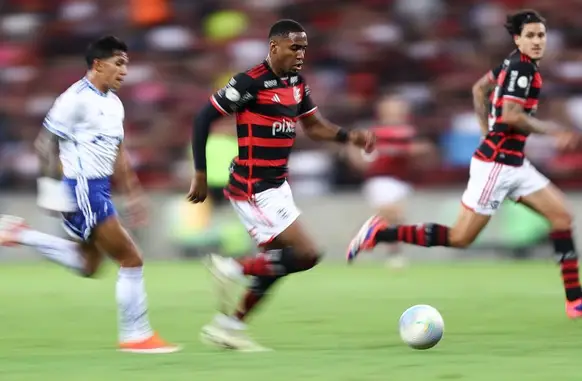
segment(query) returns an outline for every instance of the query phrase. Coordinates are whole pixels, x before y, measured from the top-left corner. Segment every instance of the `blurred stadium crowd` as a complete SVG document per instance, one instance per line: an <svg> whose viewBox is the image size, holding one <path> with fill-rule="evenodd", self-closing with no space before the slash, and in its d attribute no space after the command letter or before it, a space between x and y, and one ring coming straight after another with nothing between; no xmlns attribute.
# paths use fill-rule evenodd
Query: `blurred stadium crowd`
<svg viewBox="0 0 582 381"><path fill-rule="evenodd" d="M192 167L189 150L192 119L212 91L223 86L231 75L263 60L267 52L267 35L270 24L281 18L295 18L307 28L310 43L305 71L314 98L327 118L348 128L375 123L377 101L382 94L397 92L410 107L410 122L436 145L439 159L427 171L410 173L411 181L429 184L464 183L471 154L479 139L479 129L472 111L471 84L499 62L512 50L511 40L502 27L507 11L522 7L537 8L549 21L548 48L542 67L544 86L539 116L582 128L582 98L578 89L582 81L582 32L579 19L582 3L575 0L543 0L412 0L124 0L1 0L0 7L0 186L4 189L33 189L38 166L32 145L43 118L56 96L84 74L83 52L90 40L105 34L114 34L128 41L130 49L130 71L120 95L125 104L127 144L141 179L151 188L186 189ZM339 147L314 144L300 136L291 166L291 175L303 180L306 189L332 190L341 185L358 184L360 175L345 164ZM536 137L528 143L529 158L551 177L576 185L582 168L582 153L556 153L546 138ZM227 171L227 163L236 153L236 141L219 147L218 171ZM224 119L214 130L225 139L232 139L232 121Z"/></svg>

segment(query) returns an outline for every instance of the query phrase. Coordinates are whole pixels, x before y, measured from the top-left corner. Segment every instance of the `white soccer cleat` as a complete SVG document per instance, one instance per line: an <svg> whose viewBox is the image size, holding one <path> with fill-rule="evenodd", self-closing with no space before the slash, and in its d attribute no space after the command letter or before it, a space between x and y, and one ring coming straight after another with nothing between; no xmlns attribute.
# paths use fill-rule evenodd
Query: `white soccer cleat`
<svg viewBox="0 0 582 381"><path fill-rule="evenodd" d="M244 352L263 352L272 350L258 344L246 335L246 325L236 319L219 313L211 323L204 326L201 331L200 335L202 342L223 349L229 349Z"/></svg>
<svg viewBox="0 0 582 381"><path fill-rule="evenodd" d="M216 254L209 254L209 266L210 270L215 277L221 281L225 282L229 281L239 283L246 283L246 278L243 273L242 267L237 261L232 258L227 257L223 257Z"/></svg>
<svg viewBox="0 0 582 381"><path fill-rule="evenodd" d="M237 291L238 286L246 286L248 282L243 273L241 265L232 258L227 258L214 254L210 254L207 258L206 264L215 281L215 289L219 302L218 310L224 314L228 314L235 304L236 303Z"/></svg>
<svg viewBox="0 0 582 381"><path fill-rule="evenodd" d="M16 246L20 244L18 237L22 230L26 229L28 227L24 219L20 217L8 215L0 215L0 246Z"/></svg>

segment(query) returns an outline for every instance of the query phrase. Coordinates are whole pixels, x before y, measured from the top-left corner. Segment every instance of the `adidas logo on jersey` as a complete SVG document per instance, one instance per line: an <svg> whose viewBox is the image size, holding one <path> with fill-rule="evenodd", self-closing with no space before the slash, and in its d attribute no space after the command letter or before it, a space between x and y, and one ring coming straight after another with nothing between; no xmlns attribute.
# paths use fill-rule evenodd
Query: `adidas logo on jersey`
<svg viewBox="0 0 582 381"><path fill-rule="evenodd" d="M281 101L278 95L276 93L271 99L272 101L276 103L280 103Z"/></svg>

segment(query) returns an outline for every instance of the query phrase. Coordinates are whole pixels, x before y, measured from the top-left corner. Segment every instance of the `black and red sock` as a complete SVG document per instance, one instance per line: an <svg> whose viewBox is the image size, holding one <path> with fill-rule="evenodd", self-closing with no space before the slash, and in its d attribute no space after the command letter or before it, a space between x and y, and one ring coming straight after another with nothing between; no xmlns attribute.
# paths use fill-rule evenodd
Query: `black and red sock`
<svg viewBox="0 0 582 381"><path fill-rule="evenodd" d="M237 260L243 269L243 273L254 277L253 282L245 294L241 303L234 316L240 320L244 320L248 315L264 298L269 290L277 280L289 274L308 270L314 267L318 263L320 256L304 256L296 255L291 247L277 250L270 250L251 257L245 257Z"/></svg>
<svg viewBox="0 0 582 381"><path fill-rule="evenodd" d="M244 275L255 276L267 276L265 277L275 276L275 268L273 262L270 258L266 256L261 254L254 256L243 257L238 259L237 260L242 267Z"/></svg>
<svg viewBox="0 0 582 381"><path fill-rule="evenodd" d="M436 246L449 246L449 227L433 223L425 223L427 224L409 225L395 225L379 231L375 236L376 242L387 242L385 243L401 242L419 246L429 247Z"/></svg>
<svg viewBox="0 0 582 381"><path fill-rule="evenodd" d="M567 300L570 301L574 301L582 298L582 291L580 285L579 274L578 257L573 240L571 230L565 230L563 231L554 231L549 235L553 242L555 255L561 267L561 273Z"/></svg>
<svg viewBox="0 0 582 381"><path fill-rule="evenodd" d="M265 296L268 295L268 291L277 281L283 277L254 277L251 285L245 294L239 306L234 315L239 320L243 321L247 318L251 311L253 311L260 302L264 300Z"/></svg>
<svg viewBox="0 0 582 381"><path fill-rule="evenodd" d="M237 260L242 267L244 275L269 277L278 276L284 276L288 274L309 270L318 263L320 257L305 257L296 255L291 247L287 247L283 249L271 250L255 255L257 256L244 257Z"/></svg>

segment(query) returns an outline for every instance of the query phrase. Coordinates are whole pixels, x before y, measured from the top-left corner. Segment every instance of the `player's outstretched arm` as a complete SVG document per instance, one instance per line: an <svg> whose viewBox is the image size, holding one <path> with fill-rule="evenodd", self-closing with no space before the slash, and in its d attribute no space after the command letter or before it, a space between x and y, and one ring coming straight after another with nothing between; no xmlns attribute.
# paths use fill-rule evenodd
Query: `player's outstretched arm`
<svg viewBox="0 0 582 381"><path fill-rule="evenodd" d="M192 149L196 173L201 173L206 174L206 169L207 165L206 158L206 146L210 132L211 126L213 122L220 118L222 115L209 101L198 114L194 121L192 133Z"/></svg>
<svg viewBox="0 0 582 381"><path fill-rule="evenodd" d="M140 194L143 192L137 176L130 164L128 155L123 143L119 145L113 176L120 189L123 194L128 196Z"/></svg>
<svg viewBox="0 0 582 381"><path fill-rule="evenodd" d="M78 97L65 93L57 98L43 121L43 127L34 143L41 167L41 175L37 180L37 186L38 196L37 203L41 208L50 212L68 212L75 211L77 206L61 182L63 176L62 165L60 158L60 143L68 141L76 141L73 132L81 111Z"/></svg>
<svg viewBox="0 0 582 381"><path fill-rule="evenodd" d="M147 223L148 216L146 198L138 178L130 163L128 155L123 143L120 143L116 160L114 171L113 178L126 198L126 205L128 221L131 227L138 227Z"/></svg>
<svg viewBox="0 0 582 381"><path fill-rule="evenodd" d="M489 130L488 123L488 95L494 87L495 83L493 80L491 72L489 72L481 77L472 87L473 103L475 112L483 135L487 135Z"/></svg>
<svg viewBox="0 0 582 381"><path fill-rule="evenodd" d="M59 137L43 127L35 140L34 145L40 163L41 171L41 176L59 180L62 176L62 169L60 164L59 151Z"/></svg>
<svg viewBox="0 0 582 381"><path fill-rule="evenodd" d="M523 105L517 102L505 100L502 107L502 118L504 123L528 133L543 134L554 134L560 131L560 129L558 125L550 121L542 121L525 113Z"/></svg>
<svg viewBox="0 0 582 381"><path fill-rule="evenodd" d="M207 193L207 184L206 171L207 167L206 154L206 147L212 123L221 117L223 114L219 112L215 106L208 102L206 106L199 112L194 121L192 135L192 149L194 161L195 172L195 176L191 184L190 190L187 196L188 200L194 203L202 202L206 199Z"/></svg>
<svg viewBox="0 0 582 381"><path fill-rule="evenodd" d="M54 134L47 129L43 128L34 142L35 149L40 162L40 176L37 180L37 204L42 209L52 214L58 215L62 212L66 212L75 210L75 205L62 186L61 179L63 175L59 154L59 141L60 137Z"/></svg>
<svg viewBox="0 0 582 381"><path fill-rule="evenodd" d="M318 111L301 119L304 131L309 138L316 141L336 141L342 143L351 143L366 150L366 152L370 152L374 149L375 143L375 136L371 131L365 130L353 130L349 132L325 119Z"/></svg>
<svg viewBox="0 0 582 381"><path fill-rule="evenodd" d="M523 107L520 103L508 101L504 101L502 108L502 114L503 122L508 124L525 132L538 134L551 135L557 139L557 144L558 148L567 150L576 148L580 144L581 138L579 134L573 130L564 128L553 122L549 121L543 121L526 114Z"/></svg>
<svg viewBox="0 0 582 381"><path fill-rule="evenodd" d="M202 202L206 199L207 191L206 166L206 146L212 123L222 116L226 116L243 109L246 103L252 99L254 94L252 90L254 79L246 73L239 73L229 80L227 85L213 94L208 102L198 114L194 120L192 136L192 146L195 170L195 176L191 184L190 190L187 196L188 201L195 203Z"/></svg>

